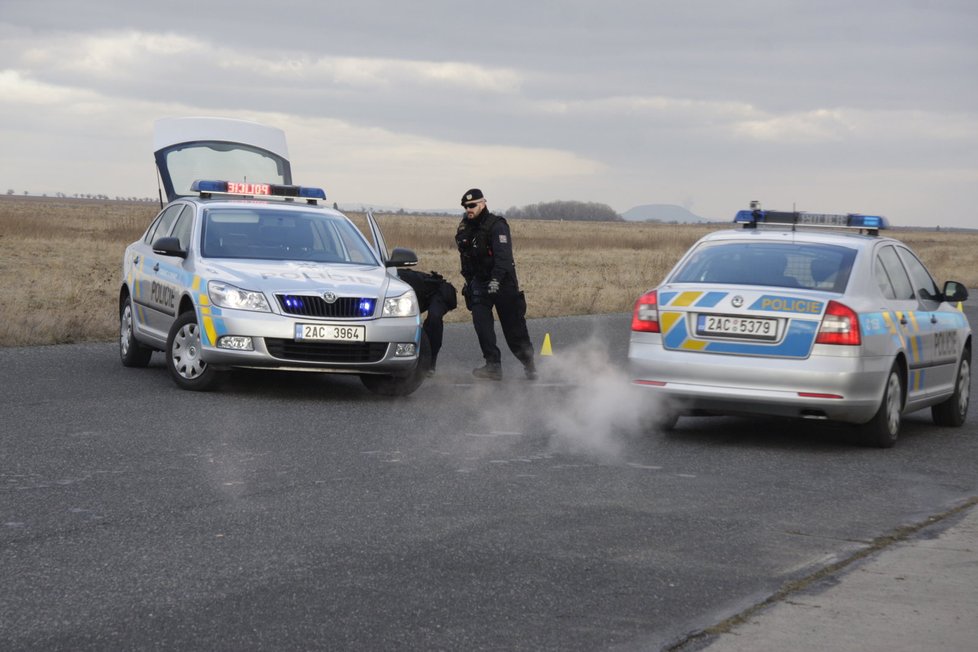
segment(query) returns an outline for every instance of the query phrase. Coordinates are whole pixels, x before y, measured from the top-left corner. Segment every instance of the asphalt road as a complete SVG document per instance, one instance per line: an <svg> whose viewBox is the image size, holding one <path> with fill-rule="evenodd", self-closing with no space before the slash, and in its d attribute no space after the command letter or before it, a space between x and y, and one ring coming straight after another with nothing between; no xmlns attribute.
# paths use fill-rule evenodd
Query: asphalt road
<svg viewBox="0 0 978 652"><path fill-rule="evenodd" d="M308 374L240 373L215 393L189 393L174 387L158 354L148 370L123 369L112 344L0 349L0 650L174 649L185 650L325 649L568 650L663 649L762 600L785 585L978 494L978 417L959 429L936 428L925 411L909 417L895 449L854 447L845 428L795 422L717 418L683 419L672 434L645 432L639 427L656 409L636 396L623 375L629 315L538 320L529 323L538 351L548 333L553 355L541 359L541 381L523 381L515 359L506 353L504 382L473 382L469 370L481 363L470 324L449 325L437 376L408 399L373 397L353 378Z"/></svg>

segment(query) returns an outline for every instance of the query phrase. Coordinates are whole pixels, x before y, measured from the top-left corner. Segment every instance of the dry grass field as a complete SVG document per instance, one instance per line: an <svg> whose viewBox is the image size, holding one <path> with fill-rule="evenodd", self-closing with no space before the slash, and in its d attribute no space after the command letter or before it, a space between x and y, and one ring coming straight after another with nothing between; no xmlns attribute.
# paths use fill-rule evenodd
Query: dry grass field
<svg viewBox="0 0 978 652"><path fill-rule="evenodd" d="M91 200L0 196L0 347L113 340L118 329L117 302L124 246L138 238L158 210L157 204ZM528 297L528 317L629 312L636 297L658 282L684 251L701 235L720 227L623 223L593 223L513 220L511 226L520 281ZM392 215L376 215L389 245L411 248L420 256L419 270L436 270L461 287L454 237L457 218ZM940 281L952 278L978 288L978 234L923 231L897 231L892 234L913 246ZM468 314L463 307L449 314L449 321L468 321ZM350 214L352 219L362 225L363 215Z"/></svg>

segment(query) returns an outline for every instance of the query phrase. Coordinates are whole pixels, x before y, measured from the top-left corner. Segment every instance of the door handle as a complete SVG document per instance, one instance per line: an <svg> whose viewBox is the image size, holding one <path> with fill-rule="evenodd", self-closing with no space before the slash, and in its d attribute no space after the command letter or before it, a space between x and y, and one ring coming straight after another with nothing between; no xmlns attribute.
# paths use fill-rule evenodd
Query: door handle
<svg viewBox="0 0 978 652"><path fill-rule="evenodd" d="M154 272L158 272L160 267L159 263L155 263L157 264L154 264L153 269Z"/></svg>
<svg viewBox="0 0 978 652"><path fill-rule="evenodd" d="M133 263L134 265L138 265L139 262L141 257L139 255L135 255L133 259Z"/></svg>
<svg viewBox="0 0 978 652"><path fill-rule="evenodd" d="M900 321L901 325L906 325L908 322L906 316L901 316Z"/></svg>
<svg viewBox="0 0 978 652"><path fill-rule="evenodd" d="M935 314L931 314L931 318L930 320L932 324L934 324L938 323L938 320Z"/></svg>

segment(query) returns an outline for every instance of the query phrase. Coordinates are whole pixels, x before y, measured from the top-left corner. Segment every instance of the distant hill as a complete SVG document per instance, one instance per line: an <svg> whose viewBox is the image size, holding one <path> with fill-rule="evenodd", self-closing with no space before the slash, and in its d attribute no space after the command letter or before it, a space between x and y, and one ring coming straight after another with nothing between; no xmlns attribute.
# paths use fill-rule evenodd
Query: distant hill
<svg viewBox="0 0 978 652"><path fill-rule="evenodd" d="M703 223L712 221L697 215L678 205L666 204L647 204L633 207L621 215L626 221L647 221L652 220L662 222L693 223Z"/></svg>

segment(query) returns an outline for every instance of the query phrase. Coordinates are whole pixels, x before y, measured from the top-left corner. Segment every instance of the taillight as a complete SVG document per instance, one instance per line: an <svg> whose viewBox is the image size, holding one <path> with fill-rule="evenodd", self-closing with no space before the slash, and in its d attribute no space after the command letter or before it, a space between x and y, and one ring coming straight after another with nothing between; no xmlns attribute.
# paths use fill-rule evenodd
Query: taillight
<svg viewBox="0 0 978 652"><path fill-rule="evenodd" d="M858 316L852 309L835 301L829 301L826 311L821 322L816 340L817 344L848 345L861 345L861 337Z"/></svg>
<svg viewBox="0 0 978 652"><path fill-rule="evenodd" d="M632 321L631 330L645 332L660 332L658 319L657 298L657 293L653 290L639 297L635 304Z"/></svg>

